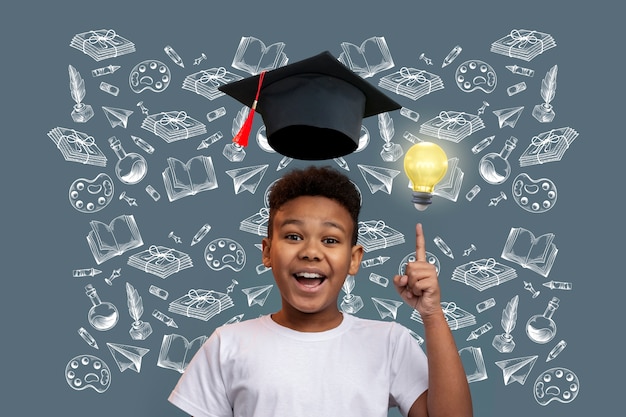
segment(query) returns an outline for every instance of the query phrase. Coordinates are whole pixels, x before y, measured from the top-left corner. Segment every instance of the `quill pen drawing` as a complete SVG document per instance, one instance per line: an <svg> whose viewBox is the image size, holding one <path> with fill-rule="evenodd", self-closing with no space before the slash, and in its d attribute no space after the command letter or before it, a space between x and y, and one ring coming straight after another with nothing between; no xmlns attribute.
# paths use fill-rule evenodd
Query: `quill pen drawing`
<svg viewBox="0 0 626 417"><path fill-rule="evenodd" d="M143 313L143 306L142 299L136 290L129 282L126 283L127 301L130 316L135 322L139 321Z"/></svg>
<svg viewBox="0 0 626 417"><path fill-rule="evenodd" d="M236 116L233 120L232 129L232 135L235 136L237 135L244 123L250 110L247 106L243 106L241 110L238 112Z"/></svg>
<svg viewBox="0 0 626 417"><path fill-rule="evenodd" d="M70 88L71 96L77 105L81 103L85 95L85 88L84 81L81 76L79 72L70 64L68 67L70 82Z"/></svg>
<svg viewBox="0 0 626 417"><path fill-rule="evenodd" d="M546 104L550 104L553 99L555 95L556 87L556 82L558 66L554 65L547 73L543 80L542 80L540 93Z"/></svg>
<svg viewBox="0 0 626 417"><path fill-rule="evenodd" d="M378 125L381 136L385 142L389 143L391 140L395 132L394 127L393 121L387 112L378 114Z"/></svg>
<svg viewBox="0 0 626 417"><path fill-rule="evenodd" d="M355 279L353 275L348 275L345 280L343 285L342 288L345 293L349 295L354 287L355 285Z"/></svg>
<svg viewBox="0 0 626 417"><path fill-rule="evenodd" d="M517 318L517 310L519 297L520 296L516 295L509 301L503 311L501 323L502 327L506 334L510 334L515 327Z"/></svg>

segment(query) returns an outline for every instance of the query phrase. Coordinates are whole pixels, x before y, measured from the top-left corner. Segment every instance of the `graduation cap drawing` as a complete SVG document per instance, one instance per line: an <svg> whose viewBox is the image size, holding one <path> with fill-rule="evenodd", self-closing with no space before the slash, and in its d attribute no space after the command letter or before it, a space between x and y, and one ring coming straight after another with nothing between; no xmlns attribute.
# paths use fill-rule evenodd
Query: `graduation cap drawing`
<svg viewBox="0 0 626 417"><path fill-rule="evenodd" d="M309 58L251 77L220 86L219 90L251 108L248 119L233 140L241 146L247 145L252 119L256 110L262 116L269 146L277 152L291 158L305 160L321 160L341 157L355 151L358 147L363 118L399 109L400 105L338 61L330 52L326 51Z"/></svg>

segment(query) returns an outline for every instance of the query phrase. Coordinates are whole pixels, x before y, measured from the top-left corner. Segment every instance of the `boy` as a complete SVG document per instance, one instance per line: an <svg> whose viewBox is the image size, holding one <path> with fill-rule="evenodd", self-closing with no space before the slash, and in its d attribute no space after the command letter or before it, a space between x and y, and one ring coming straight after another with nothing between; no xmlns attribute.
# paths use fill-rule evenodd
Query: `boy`
<svg viewBox="0 0 626 417"><path fill-rule="evenodd" d="M263 239L262 251L263 265L271 268L282 299L281 309L276 313L218 328L193 358L169 398L172 403L195 417L210 416L316 416L387 416L389 407L397 406L403 415L412 417L473 416L468 382L451 332L440 305L440 292L435 267L426 261L425 241L421 224L416 225L416 261L407 264L404 275L394 277L394 284L401 298L420 313L423 320L428 358L406 329L397 323L362 319L340 312L337 303L345 278L358 272L364 249L357 243L360 202L358 191L346 176L330 167L313 167L293 170L274 184L269 197L268 236Z"/></svg>

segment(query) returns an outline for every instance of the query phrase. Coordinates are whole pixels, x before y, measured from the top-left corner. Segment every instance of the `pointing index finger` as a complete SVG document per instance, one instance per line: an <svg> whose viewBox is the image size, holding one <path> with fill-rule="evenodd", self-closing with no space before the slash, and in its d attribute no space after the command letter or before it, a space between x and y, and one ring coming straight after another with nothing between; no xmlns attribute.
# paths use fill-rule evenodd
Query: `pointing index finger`
<svg viewBox="0 0 626 417"><path fill-rule="evenodd" d="M418 223L416 226L416 261L427 261L426 254L426 248L425 241L422 224Z"/></svg>

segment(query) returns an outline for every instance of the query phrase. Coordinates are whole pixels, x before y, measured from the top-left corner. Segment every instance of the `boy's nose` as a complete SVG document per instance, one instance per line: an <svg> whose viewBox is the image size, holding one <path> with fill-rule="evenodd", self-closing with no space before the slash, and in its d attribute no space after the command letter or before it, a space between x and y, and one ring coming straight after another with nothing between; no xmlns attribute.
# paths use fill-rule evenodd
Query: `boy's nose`
<svg viewBox="0 0 626 417"><path fill-rule="evenodd" d="M313 260L318 261L322 259L323 255L318 245L313 242L310 242L305 244L302 248L300 252L300 258L307 260Z"/></svg>

